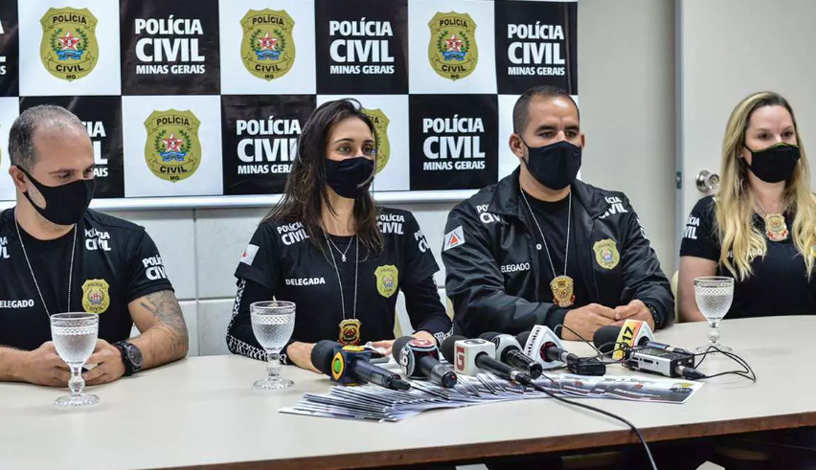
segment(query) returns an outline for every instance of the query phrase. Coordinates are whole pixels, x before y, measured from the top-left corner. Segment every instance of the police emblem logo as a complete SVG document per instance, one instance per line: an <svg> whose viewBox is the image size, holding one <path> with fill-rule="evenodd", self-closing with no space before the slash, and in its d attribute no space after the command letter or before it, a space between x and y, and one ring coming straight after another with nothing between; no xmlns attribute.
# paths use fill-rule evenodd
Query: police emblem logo
<svg viewBox="0 0 816 470"><path fill-rule="evenodd" d="M387 164L390 154L390 143L388 137L388 127L390 123L390 119L379 109L362 109L362 112L368 116L373 122L375 129L376 153L376 174L380 172Z"/></svg>
<svg viewBox="0 0 816 470"><path fill-rule="evenodd" d="M774 241L782 241L787 240L789 232L784 216L780 214L770 214L765 217L766 233L769 240Z"/></svg>
<svg viewBox="0 0 816 470"><path fill-rule="evenodd" d="M148 167L155 176L174 183L192 176L200 165L202 156L198 133L200 122L191 111L180 111L171 109L164 111L154 111L144 123L147 129L147 138L145 146L145 157Z"/></svg>
<svg viewBox="0 0 816 470"><path fill-rule="evenodd" d="M89 279L84 282L82 286L82 306L86 313L100 314L106 312L110 304L109 287L108 282L103 279Z"/></svg>
<svg viewBox="0 0 816 470"><path fill-rule="evenodd" d="M241 44L241 53L242 61L247 69L252 75L269 81L283 76L290 71L294 64L296 52L295 42L292 36L295 22L285 10L276 11L269 9L262 10L249 10L241 21L243 36Z"/></svg>
<svg viewBox="0 0 816 470"><path fill-rule="evenodd" d="M356 319L343 319L339 325L339 330L340 330L338 342L345 345L356 345L360 343L361 327L361 322Z"/></svg>
<svg viewBox="0 0 816 470"><path fill-rule="evenodd" d="M555 277L551 282L550 286L553 297L553 303L562 308L569 307L573 305L575 301L574 286L574 281L571 277L564 275Z"/></svg>
<svg viewBox="0 0 816 470"><path fill-rule="evenodd" d="M96 27L98 20L87 8L77 9L67 7L62 9L50 8L41 19L41 23L43 31L40 48L41 61L48 72L59 79L71 81L85 77L93 71L98 61L99 53L99 48L96 37Z"/></svg>
<svg viewBox="0 0 816 470"><path fill-rule="evenodd" d="M467 13L462 14L454 12L443 13L438 12L428 24L431 33L428 50L428 55L431 66L438 75L451 80L458 80L466 77L474 71L478 62L478 50L475 33L476 24Z"/></svg>
<svg viewBox="0 0 816 470"><path fill-rule="evenodd" d="M395 265L384 265L378 267L375 271L378 292L384 297L388 298L395 294L398 288L398 278L399 272Z"/></svg>
<svg viewBox="0 0 816 470"><path fill-rule="evenodd" d="M620 260L620 256L616 246L616 241L609 239L604 239L595 243L593 247L598 265L606 269L612 269L616 267Z"/></svg>

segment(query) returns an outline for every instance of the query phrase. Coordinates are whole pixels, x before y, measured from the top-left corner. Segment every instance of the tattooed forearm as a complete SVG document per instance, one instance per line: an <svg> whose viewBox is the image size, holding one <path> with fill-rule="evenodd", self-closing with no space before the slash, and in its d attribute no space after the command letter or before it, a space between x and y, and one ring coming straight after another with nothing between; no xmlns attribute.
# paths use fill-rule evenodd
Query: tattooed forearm
<svg viewBox="0 0 816 470"><path fill-rule="evenodd" d="M140 303L142 307L149 311L160 323L158 326L164 329L169 333L171 346L173 351L182 355L186 354L188 342L188 334L186 324L178 302L173 292L169 290L163 290L148 295L143 298Z"/></svg>

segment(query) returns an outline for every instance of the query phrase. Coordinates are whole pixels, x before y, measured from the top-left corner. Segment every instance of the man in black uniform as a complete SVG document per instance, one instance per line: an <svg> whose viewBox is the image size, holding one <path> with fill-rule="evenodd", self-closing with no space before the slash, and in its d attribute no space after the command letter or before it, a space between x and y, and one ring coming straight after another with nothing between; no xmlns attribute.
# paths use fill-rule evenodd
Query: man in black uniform
<svg viewBox="0 0 816 470"><path fill-rule="evenodd" d="M67 365L60 359L51 340L49 316L56 313L85 311L99 315L99 341L87 364L96 366L82 376L89 385L101 384L182 358L186 355L188 347L187 329L157 248L142 227L87 209L94 191L94 156L91 142L81 121L64 108L45 105L27 109L15 121L9 133L10 173L16 187L16 207L0 213L0 381L18 381L51 386L66 386L70 377ZM139 337L128 341L134 321L141 332Z"/></svg>
<svg viewBox="0 0 816 470"><path fill-rule="evenodd" d="M673 322L673 299L669 284L647 239L637 216L624 193L599 189L577 180L585 137L580 131L578 107L567 93L555 87L535 87L521 96L514 107L514 132L509 141L510 148L522 163L514 173L456 206L449 215L442 255L446 270L446 291L455 308L454 332L473 337L490 330L516 334L541 323L555 330L565 339L578 339L574 332L590 340L599 327L634 319L646 321L652 327L662 328Z"/></svg>

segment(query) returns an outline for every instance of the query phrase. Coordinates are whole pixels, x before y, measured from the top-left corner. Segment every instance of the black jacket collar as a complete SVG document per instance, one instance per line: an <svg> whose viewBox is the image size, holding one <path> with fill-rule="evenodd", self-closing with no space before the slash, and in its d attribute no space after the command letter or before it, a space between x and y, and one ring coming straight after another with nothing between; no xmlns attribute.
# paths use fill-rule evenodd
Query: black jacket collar
<svg viewBox="0 0 816 470"><path fill-rule="evenodd" d="M500 215L520 218L519 206L521 202L521 191L519 182L520 166L512 174L502 179L497 183L488 211ZM602 194L592 186L577 180L572 185L571 190L578 203L585 208L589 216L593 219L600 217L607 210L608 206Z"/></svg>

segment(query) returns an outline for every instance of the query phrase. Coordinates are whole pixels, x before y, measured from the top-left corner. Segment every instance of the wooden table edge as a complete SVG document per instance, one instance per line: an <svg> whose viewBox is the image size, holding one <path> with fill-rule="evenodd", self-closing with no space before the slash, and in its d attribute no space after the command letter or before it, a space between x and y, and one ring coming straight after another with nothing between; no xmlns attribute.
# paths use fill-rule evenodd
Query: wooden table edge
<svg viewBox="0 0 816 470"><path fill-rule="evenodd" d="M167 468L167 470L264 470L272 468L278 470L299 469L303 468L329 470L454 462L557 452L563 452L640 443L636 435L630 430L615 431L565 436L435 447L299 458L284 460L256 461L200 465ZM685 439L699 438L804 427L816 425L816 412L810 412L755 418L746 418L705 423L697 423L641 429L642 434L648 443Z"/></svg>

